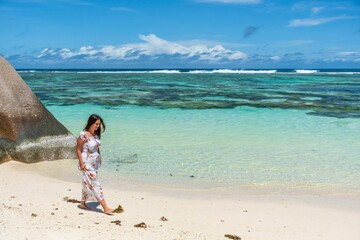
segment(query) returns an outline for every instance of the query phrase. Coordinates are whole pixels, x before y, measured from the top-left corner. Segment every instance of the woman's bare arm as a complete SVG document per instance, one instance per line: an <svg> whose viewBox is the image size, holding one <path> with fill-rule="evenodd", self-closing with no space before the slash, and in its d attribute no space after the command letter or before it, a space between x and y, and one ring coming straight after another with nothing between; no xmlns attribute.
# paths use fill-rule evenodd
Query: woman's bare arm
<svg viewBox="0 0 360 240"><path fill-rule="evenodd" d="M77 147L76 149L77 157L79 161L79 165L81 170L86 170L86 168L82 158L82 155L81 155L84 142L82 141L80 137L77 140Z"/></svg>

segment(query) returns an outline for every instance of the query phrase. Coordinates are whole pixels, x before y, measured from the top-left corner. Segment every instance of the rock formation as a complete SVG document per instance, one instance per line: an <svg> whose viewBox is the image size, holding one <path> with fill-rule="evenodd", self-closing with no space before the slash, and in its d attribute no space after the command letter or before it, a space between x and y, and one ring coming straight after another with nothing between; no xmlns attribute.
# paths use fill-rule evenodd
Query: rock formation
<svg viewBox="0 0 360 240"><path fill-rule="evenodd" d="M0 163L13 160L30 163L47 160L63 159L70 158L76 158L75 152L76 142L76 138L59 122L55 118L44 106L14 69L4 58L0 57Z"/></svg>

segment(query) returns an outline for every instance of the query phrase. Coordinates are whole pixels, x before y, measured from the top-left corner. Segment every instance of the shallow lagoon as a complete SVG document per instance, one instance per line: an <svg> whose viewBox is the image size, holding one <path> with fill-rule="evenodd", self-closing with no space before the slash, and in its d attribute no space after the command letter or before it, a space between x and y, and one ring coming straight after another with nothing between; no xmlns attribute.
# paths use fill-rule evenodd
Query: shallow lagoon
<svg viewBox="0 0 360 240"><path fill-rule="evenodd" d="M26 73L20 74L47 107L75 136L81 131L89 114L94 112L103 116L107 124L107 130L103 136L102 154L106 162L102 168L109 176L165 184L169 183L184 185L189 183L210 186L270 186L341 189L351 192L360 191L360 128L359 113L360 75L320 75L268 74L240 75L236 74L199 74L101 73Z"/></svg>

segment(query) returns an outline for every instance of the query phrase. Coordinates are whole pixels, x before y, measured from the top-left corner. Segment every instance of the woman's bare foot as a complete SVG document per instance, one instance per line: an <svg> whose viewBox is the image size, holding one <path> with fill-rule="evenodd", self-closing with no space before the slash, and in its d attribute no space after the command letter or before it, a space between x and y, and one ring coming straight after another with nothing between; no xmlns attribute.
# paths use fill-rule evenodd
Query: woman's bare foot
<svg viewBox="0 0 360 240"><path fill-rule="evenodd" d="M108 215L113 215L114 209L108 208L105 210L104 209L104 213Z"/></svg>
<svg viewBox="0 0 360 240"><path fill-rule="evenodd" d="M99 200L99 202L103 209L103 212L108 215L113 215L114 209L109 208L106 203L104 199L100 199L102 200Z"/></svg>
<svg viewBox="0 0 360 240"><path fill-rule="evenodd" d="M86 210L90 210L90 209L85 203L81 203L79 206L79 208Z"/></svg>

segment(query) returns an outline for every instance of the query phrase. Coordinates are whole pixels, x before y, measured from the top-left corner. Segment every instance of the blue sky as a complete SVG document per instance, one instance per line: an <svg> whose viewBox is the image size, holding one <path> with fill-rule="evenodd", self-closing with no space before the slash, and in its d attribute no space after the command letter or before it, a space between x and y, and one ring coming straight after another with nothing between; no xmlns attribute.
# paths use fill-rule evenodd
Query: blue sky
<svg viewBox="0 0 360 240"><path fill-rule="evenodd" d="M0 54L17 68L237 68L241 69L252 68L268 69L279 68L360 68L360 0L346 1L225 0L124 0L120 1L102 0L0 0Z"/></svg>

